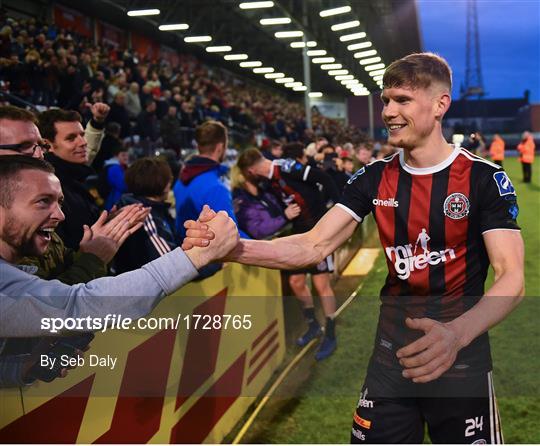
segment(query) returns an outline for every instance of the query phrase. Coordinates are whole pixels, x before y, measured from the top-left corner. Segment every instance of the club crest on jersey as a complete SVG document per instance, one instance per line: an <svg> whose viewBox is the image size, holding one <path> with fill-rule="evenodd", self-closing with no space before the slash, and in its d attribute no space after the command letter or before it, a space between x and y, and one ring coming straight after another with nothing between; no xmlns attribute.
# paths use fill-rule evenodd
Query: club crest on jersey
<svg viewBox="0 0 540 446"><path fill-rule="evenodd" d="M468 199L464 194L460 193L451 193L445 200L443 206L444 214L448 217L452 219L457 220L466 217L469 213L470 207L470 203Z"/></svg>
<svg viewBox="0 0 540 446"><path fill-rule="evenodd" d="M513 185L506 172L502 171L498 171L493 174L493 177L497 185L500 196L516 195L515 189Z"/></svg>

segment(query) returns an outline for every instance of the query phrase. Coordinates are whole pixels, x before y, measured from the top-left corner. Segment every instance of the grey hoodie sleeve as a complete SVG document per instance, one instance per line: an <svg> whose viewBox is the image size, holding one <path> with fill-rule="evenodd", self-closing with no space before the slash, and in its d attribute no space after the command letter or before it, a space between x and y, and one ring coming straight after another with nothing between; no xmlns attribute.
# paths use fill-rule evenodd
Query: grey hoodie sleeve
<svg viewBox="0 0 540 446"><path fill-rule="evenodd" d="M24 363L29 360L31 355L29 354L25 354L23 355L12 355L0 357L0 388L6 388L23 386L31 384L36 380L33 379L25 379L23 376Z"/></svg>
<svg viewBox="0 0 540 446"><path fill-rule="evenodd" d="M57 317L61 318L92 317L101 318L109 314L117 314L134 319L147 315L163 297L173 292L197 276L198 272L184 252L178 248L136 270L113 277L105 277L96 279L84 284L66 285L56 280L47 281L28 274L8 263L0 260L0 337L21 337L42 336L50 334L40 330L41 318Z"/></svg>

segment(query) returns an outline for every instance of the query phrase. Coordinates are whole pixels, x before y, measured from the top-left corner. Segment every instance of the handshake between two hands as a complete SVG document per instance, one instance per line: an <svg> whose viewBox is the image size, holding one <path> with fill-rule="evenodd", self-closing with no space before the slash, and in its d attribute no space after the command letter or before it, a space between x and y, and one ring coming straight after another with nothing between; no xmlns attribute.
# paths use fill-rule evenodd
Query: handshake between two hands
<svg viewBox="0 0 540 446"><path fill-rule="evenodd" d="M228 215L225 211L214 212L209 206L205 205L197 221L189 220L184 223L186 231L186 236L183 241L182 248L194 264L197 269L213 261L220 260L225 260L226 256L230 254L238 244L239 238L238 230L236 224Z"/></svg>

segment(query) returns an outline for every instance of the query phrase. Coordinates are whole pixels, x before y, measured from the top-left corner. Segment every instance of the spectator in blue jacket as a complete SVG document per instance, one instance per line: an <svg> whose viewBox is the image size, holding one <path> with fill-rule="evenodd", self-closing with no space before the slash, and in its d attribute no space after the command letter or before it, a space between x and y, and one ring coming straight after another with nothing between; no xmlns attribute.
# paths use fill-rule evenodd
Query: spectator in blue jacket
<svg viewBox="0 0 540 446"><path fill-rule="evenodd" d="M124 177L124 173L128 166L129 158L128 150L122 146L117 146L113 152L114 156L105 162L103 169L102 175L106 176L106 179L109 190L104 207L108 212L113 206L127 190L127 189Z"/></svg>
<svg viewBox="0 0 540 446"><path fill-rule="evenodd" d="M227 129L222 123L215 121L206 121L195 130L195 137L199 154L188 160L180 173L180 177L173 188L176 202L176 228L182 239L185 235L184 220L197 220L205 204L209 205L216 212L223 210L238 224L233 208L231 192L222 180L230 170L221 164L224 159L228 143ZM247 234L240 231L241 237L248 238Z"/></svg>

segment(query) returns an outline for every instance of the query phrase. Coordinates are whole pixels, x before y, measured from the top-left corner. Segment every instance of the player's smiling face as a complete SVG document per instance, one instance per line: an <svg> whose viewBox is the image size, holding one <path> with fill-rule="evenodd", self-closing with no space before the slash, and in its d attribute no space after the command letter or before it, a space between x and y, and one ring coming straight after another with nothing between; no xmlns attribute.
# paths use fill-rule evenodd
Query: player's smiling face
<svg viewBox="0 0 540 446"><path fill-rule="evenodd" d="M406 87L393 87L384 89L381 95L383 103L382 118L388 130L388 143L394 146L410 150L421 145L428 140L435 128L437 117L437 100L431 88L426 89L420 88L414 89Z"/></svg>

